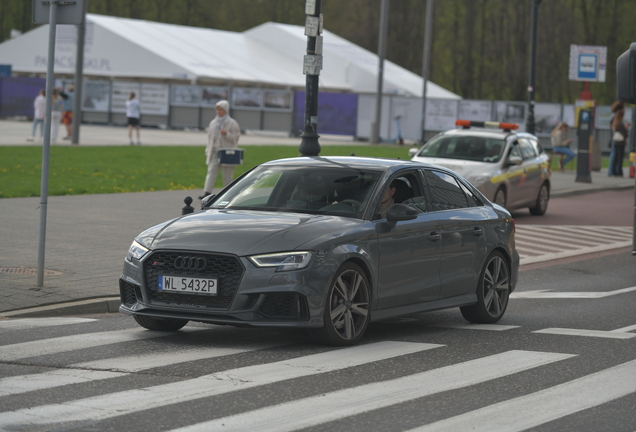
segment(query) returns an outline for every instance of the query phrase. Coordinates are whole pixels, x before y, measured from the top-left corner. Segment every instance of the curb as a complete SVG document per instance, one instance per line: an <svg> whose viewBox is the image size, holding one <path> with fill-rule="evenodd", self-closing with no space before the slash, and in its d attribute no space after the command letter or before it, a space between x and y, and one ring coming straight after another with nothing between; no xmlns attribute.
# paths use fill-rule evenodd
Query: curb
<svg viewBox="0 0 636 432"><path fill-rule="evenodd" d="M104 313L117 313L121 304L120 297L111 297L81 300L72 302L54 304L10 311L0 312L0 317L7 318L46 317L55 317L75 315L101 314Z"/></svg>
<svg viewBox="0 0 636 432"><path fill-rule="evenodd" d="M550 198L571 196L583 194L593 193L605 191L610 190L620 190L634 188L634 185L620 185L610 186L601 185L597 186L592 186L585 188L578 188L566 189L554 192L551 191Z"/></svg>

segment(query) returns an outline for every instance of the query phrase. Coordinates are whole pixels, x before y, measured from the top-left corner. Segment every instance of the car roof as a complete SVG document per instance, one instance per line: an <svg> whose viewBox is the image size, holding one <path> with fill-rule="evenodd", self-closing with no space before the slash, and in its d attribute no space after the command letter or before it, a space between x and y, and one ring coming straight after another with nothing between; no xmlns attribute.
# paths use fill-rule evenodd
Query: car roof
<svg viewBox="0 0 636 432"><path fill-rule="evenodd" d="M531 138L538 140L536 136L526 132L518 132L507 130L503 130L487 128L471 127L469 128L461 128L451 129L440 133L438 136L456 135L459 136L477 136L489 138L503 139L505 140L513 136L518 137Z"/></svg>
<svg viewBox="0 0 636 432"><path fill-rule="evenodd" d="M396 159L349 156L314 156L310 157L299 157L275 160L264 163L260 166L274 165L293 166L337 166L346 167L358 170L371 169L387 171L394 171L403 168L412 167L433 166L433 165L415 161Z"/></svg>

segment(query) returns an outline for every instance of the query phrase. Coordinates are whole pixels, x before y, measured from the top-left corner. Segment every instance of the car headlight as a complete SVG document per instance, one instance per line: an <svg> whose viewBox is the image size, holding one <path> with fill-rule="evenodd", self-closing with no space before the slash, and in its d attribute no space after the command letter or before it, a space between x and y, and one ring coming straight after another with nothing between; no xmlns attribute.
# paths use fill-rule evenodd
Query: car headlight
<svg viewBox="0 0 636 432"><path fill-rule="evenodd" d="M476 187L478 187L490 181L491 177L489 174L481 174L479 175L467 176L466 179L472 184Z"/></svg>
<svg viewBox="0 0 636 432"><path fill-rule="evenodd" d="M128 261L132 261L133 258L137 260L140 260L145 254L149 252L149 249L145 247L139 243L135 241L134 240L130 247L127 255L126 258Z"/></svg>
<svg viewBox="0 0 636 432"><path fill-rule="evenodd" d="M252 263L253 263L258 267L277 267L276 271L286 271L302 269L308 266L312 256L312 252L306 251L300 252L291 252L268 254L252 256L248 257Z"/></svg>

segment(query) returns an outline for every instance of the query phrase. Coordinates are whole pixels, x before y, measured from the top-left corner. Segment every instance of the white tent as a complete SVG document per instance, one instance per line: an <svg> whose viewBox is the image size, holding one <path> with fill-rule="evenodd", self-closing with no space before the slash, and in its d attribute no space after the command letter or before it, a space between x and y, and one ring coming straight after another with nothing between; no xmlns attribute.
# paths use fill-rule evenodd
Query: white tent
<svg viewBox="0 0 636 432"><path fill-rule="evenodd" d="M199 84L203 83L303 89L305 85L305 77L302 73L303 56L306 49L306 38L303 27L268 22L242 33L167 24L147 21L88 14L87 21L84 74L88 77L153 79L188 81ZM324 30L323 67L320 77L321 90L361 93L376 93L378 56L326 30ZM12 65L14 73L30 73L45 74L47 65L48 25L43 25L23 35L0 44L0 63ZM423 82L420 76L387 61L385 65L384 93L421 97ZM73 75L75 71L76 26L58 25L55 61L55 73ZM431 98L460 99L457 95L442 88L429 81L427 85L427 96Z"/></svg>

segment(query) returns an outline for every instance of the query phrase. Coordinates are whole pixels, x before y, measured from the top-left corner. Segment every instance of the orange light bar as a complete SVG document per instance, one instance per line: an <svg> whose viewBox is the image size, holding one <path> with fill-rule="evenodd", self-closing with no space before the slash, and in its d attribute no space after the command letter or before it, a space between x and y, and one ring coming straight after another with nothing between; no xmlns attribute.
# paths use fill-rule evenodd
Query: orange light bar
<svg viewBox="0 0 636 432"><path fill-rule="evenodd" d="M480 121L460 120L456 120L455 124L464 128L477 127L489 128L493 128L507 130L514 130L518 129L519 125L512 123L504 123L488 121Z"/></svg>

